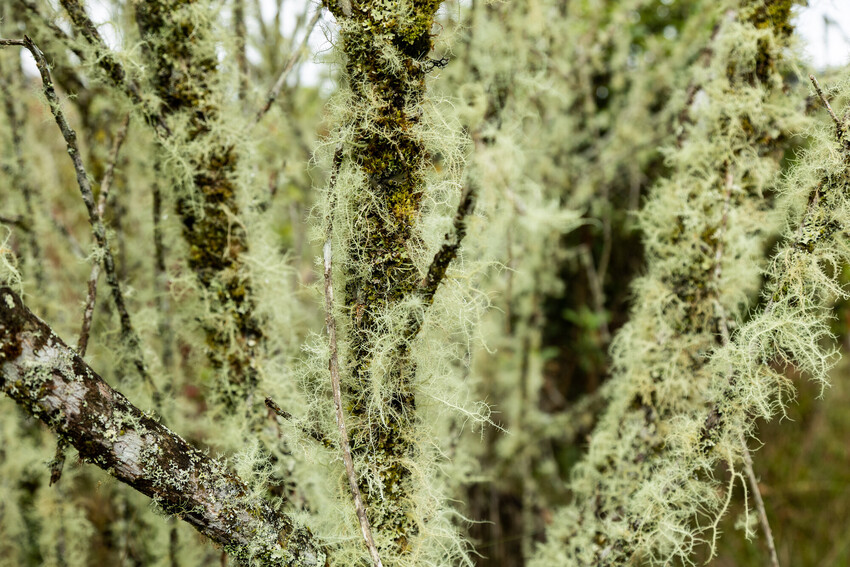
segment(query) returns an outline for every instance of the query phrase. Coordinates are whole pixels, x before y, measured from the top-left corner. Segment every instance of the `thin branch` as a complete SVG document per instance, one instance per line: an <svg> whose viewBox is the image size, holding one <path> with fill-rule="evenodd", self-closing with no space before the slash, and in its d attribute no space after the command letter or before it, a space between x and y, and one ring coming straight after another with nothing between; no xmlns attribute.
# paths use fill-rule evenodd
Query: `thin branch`
<svg viewBox="0 0 850 567"><path fill-rule="evenodd" d="M140 106L147 122L159 129L159 133L165 137L171 136L171 132L161 114L154 112L144 100L136 83L128 78L126 71L103 40L94 24L78 0L59 0L63 7L70 18L74 27L84 38L89 44L98 49L97 63L106 74L115 86L124 91L132 102Z"/></svg>
<svg viewBox="0 0 850 567"><path fill-rule="evenodd" d="M770 555L772 567L780 567L779 561L775 546L773 535L767 516L764 503L756 477L753 468L753 463L750 452L743 434L740 434L740 440L743 450L743 454L744 468L753 493L759 518L768 548Z"/></svg>
<svg viewBox="0 0 850 567"><path fill-rule="evenodd" d="M67 441L61 437L57 440L57 444L54 458L49 463L50 474L49 487L59 482L61 477L66 457L65 454L65 450L67 446Z"/></svg>
<svg viewBox="0 0 850 567"><path fill-rule="evenodd" d="M33 272L37 289L42 291L45 278L43 260L38 236L35 231L35 222L36 216L33 202L37 193L28 181L26 174L26 166L22 149L23 143L22 134L25 128L17 105L17 101L10 91L9 87L14 79L14 70L10 70L8 77L4 76L0 77L0 92L4 99L4 107L9 124L15 165L10 172L14 184L23 197L25 212L22 225L28 227L25 231L28 244L32 256ZM6 75L5 69L1 69L3 75ZM20 74L20 67L18 63L18 71Z"/></svg>
<svg viewBox="0 0 850 567"><path fill-rule="evenodd" d="M254 123L258 123L269 110L274 102L280 94L289 76L295 65L306 50L308 41L311 34L322 14L322 7L320 6L315 12L314 16L308 24L301 43L298 48L294 51L277 80L267 95L265 104L257 114Z"/></svg>
<svg viewBox="0 0 850 567"><path fill-rule="evenodd" d="M330 350L330 357L329 364L336 415L336 419L340 437L340 446L347 475L362 533L375 567L382 567L382 563L373 539L369 522L361 496L351 454L347 430L345 424L341 398L341 390L337 347L336 324L333 310L334 306L332 275L332 254L331 239L327 238L323 248L324 262L324 269L326 322L329 336Z"/></svg>
<svg viewBox="0 0 850 567"><path fill-rule="evenodd" d="M579 252L581 261L584 265L587 273L587 277L594 303L594 308L600 320L598 327L602 343L606 345L611 342L611 336L605 311L605 299L602 278L597 271L591 249L588 245L584 244L579 247Z"/></svg>
<svg viewBox="0 0 850 567"><path fill-rule="evenodd" d="M106 204L114 175L114 170L120 149L126 137L129 124L130 116L128 113L116 134L101 185L100 193L97 206L97 216L102 223ZM100 261L94 261L92 266L87 286L87 296L77 350L80 356L85 356L96 299L97 287L101 266Z"/></svg>
<svg viewBox="0 0 850 567"><path fill-rule="evenodd" d="M133 361L141 377L147 382L154 392L154 397L158 396L157 389L145 365L139 339L134 331L117 275L105 228L97 210L90 181L83 165L76 139L76 133L69 125L64 115L50 75L48 65L44 55L28 36L24 36L22 45L33 55L43 83L43 91L51 111L66 143L68 153L72 161L83 200L87 210L91 227L97 244L103 256L103 263L115 305L119 315L122 336L133 355ZM19 45L16 43L8 43L8 45Z"/></svg>
<svg viewBox="0 0 850 567"><path fill-rule="evenodd" d="M126 138L128 131L130 120L130 114L127 114L115 135L109 157L108 163L101 182L101 187L98 202L98 215L102 220L104 216L105 208L114 177L114 171L120 149Z"/></svg>
<svg viewBox="0 0 850 567"><path fill-rule="evenodd" d="M65 42L68 46L80 59L84 59L83 50L76 46L74 40L66 32L47 16L41 12L37 3L33 0L18 0L20 4L24 6L30 13L38 18L44 26L48 28L54 35L58 39Z"/></svg>
<svg viewBox="0 0 850 567"><path fill-rule="evenodd" d="M20 215L6 215L0 214L0 223L13 225L16 226L25 232L29 232L30 228L29 223Z"/></svg>
<svg viewBox="0 0 850 567"><path fill-rule="evenodd" d="M836 131L839 141L843 141L843 133L841 121L834 112L821 87L818 81L814 75L810 73L809 77L815 89L818 96L824 105L826 109L836 126Z"/></svg>
<svg viewBox="0 0 850 567"><path fill-rule="evenodd" d="M299 423L292 414L284 410L275 402L269 397L265 397L265 404L270 411L282 418L296 425L304 434L325 446L327 448L332 448L332 443L318 431L308 429Z"/></svg>
<svg viewBox="0 0 850 567"><path fill-rule="evenodd" d="M297 526L292 518L276 511L270 503L254 496L244 482L218 460L214 460L129 402L126 397L112 388L46 325L31 312L11 288L3 286L0 290L0 389L19 404L28 414L39 419L77 450L83 460L95 464L114 477L153 499L162 510L180 517L244 564L263 566L322 566L327 558L307 528Z"/></svg>
<svg viewBox="0 0 850 567"><path fill-rule="evenodd" d="M245 11L244 0L234 0L232 11L236 48L236 56L239 75L239 84L238 97L240 101L244 101L247 95L248 87L248 61L246 53L246 43L247 34L245 18Z"/></svg>
<svg viewBox="0 0 850 567"><path fill-rule="evenodd" d="M464 187L453 223L454 234L448 232L445 236L446 241L435 255L429 268L419 287L420 294L427 303L431 303L438 287L442 281L449 265L456 256L461 243L466 233L466 219L474 207L475 193L471 182Z"/></svg>
<svg viewBox="0 0 850 567"><path fill-rule="evenodd" d="M73 254L79 259L86 259L87 253L85 252L77 239L68 227L58 216L55 211L51 210L50 215L51 224L56 231L64 238Z"/></svg>
<svg viewBox="0 0 850 567"><path fill-rule="evenodd" d="M173 357L173 335L168 296L168 275L165 260L165 247L161 225L162 207L162 193L158 181L155 180L151 187L153 196L152 203L153 229L154 259L154 278L156 293L155 300L160 319L158 327L162 346L161 357L163 368L170 368ZM157 180L159 177L159 161L153 165Z"/></svg>

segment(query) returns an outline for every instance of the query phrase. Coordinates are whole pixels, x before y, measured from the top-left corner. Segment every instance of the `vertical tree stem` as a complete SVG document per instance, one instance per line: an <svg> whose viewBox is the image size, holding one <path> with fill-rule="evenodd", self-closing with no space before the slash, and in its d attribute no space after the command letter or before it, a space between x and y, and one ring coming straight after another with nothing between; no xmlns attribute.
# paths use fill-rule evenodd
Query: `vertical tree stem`
<svg viewBox="0 0 850 567"><path fill-rule="evenodd" d="M324 268L326 323L328 331L330 348L329 366L336 414L336 420L340 438L340 447L362 534L375 567L382 567L382 563L372 535L371 529L359 488L357 475L354 468L341 400L341 389L338 356L336 325L334 313L334 301L332 277L332 252L331 239L327 238L323 248Z"/></svg>

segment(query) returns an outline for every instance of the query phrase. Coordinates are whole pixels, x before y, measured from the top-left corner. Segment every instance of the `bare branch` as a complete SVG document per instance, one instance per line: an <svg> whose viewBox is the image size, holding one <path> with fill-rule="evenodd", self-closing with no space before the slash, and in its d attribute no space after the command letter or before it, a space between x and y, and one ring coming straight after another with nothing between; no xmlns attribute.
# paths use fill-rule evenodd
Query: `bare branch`
<svg viewBox="0 0 850 567"><path fill-rule="evenodd" d="M176 515L221 546L240 562L266 566L319 566L325 564L325 556L308 529L297 526L291 518L278 512L265 500L252 496L248 487L219 461L212 459L139 409L106 383L43 322L25 307L20 298L11 288L3 286L0 290L0 388L29 414L39 419L77 450L82 458L153 499L164 511Z"/></svg>
<svg viewBox="0 0 850 567"><path fill-rule="evenodd" d="M453 222L454 234L446 233L446 241L436 254L425 276L420 284L420 294L427 303L431 303L438 287L442 281L449 265L456 256L461 243L466 233L466 217L471 213L474 206L475 192L470 181L465 187L461 195L460 201Z"/></svg>
<svg viewBox="0 0 850 567"><path fill-rule="evenodd" d="M289 76L295 65L306 50L307 43L312 32L320 18L323 10L320 6L315 12L313 17L307 26L301 43L298 48L294 50L286 65L266 97L266 102L257 115L255 119L255 124L259 122L262 118L270 109L272 105L279 95Z"/></svg>
<svg viewBox="0 0 850 567"><path fill-rule="evenodd" d="M752 490L759 518L771 558L771 567L780 567L778 556L776 550L772 532L766 513L764 502L761 493L753 468L753 461L746 440L742 434L740 439L743 449L743 458L744 468L750 485Z"/></svg>
<svg viewBox="0 0 850 567"><path fill-rule="evenodd" d="M147 370L143 357L139 339L133 328L116 273L114 259L111 252L104 225L98 213L90 181L84 167L76 140L76 133L69 125L64 115L50 75L47 62L44 55L28 36L24 36L23 45L33 55L43 83L43 90L51 111L66 143L68 153L72 161L83 200L87 210L94 237L103 255L103 263L116 308L119 314L122 336L133 355L135 367L157 396L157 389Z"/></svg>
<svg viewBox="0 0 850 567"><path fill-rule="evenodd" d="M115 137L106 170L103 177L97 208L97 215L100 221L103 222L106 202L114 175L114 169L120 148L127 134L130 117L129 113L125 118ZM96 298L97 282L99 276L101 264L99 261L94 261L88 281L87 298L77 350L80 356L85 356Z"/></svg>
<svg viewBox="0 0 850 567"><path fill-rule="evenodd" d="M332 443L318 431L311 430L297 423L297 422L292 414L284 410L273 400L269 397L265 397L265 403L268 409L275 414L284 419L295 424L304 434L317 441L327 448L332 448Z"/></svg>
<svg viewBox="0 0 850 567"><path fill-rule="evenodd" d="M362 533L375 567L382 567L382 563L375 544L359 488L357 475L354 469L342 405L335 318L333 312L334 303L332 277L332 251L330 237L324 243L324 269L326 322L329 336L330 348L330 354L329 367L331 376L333 395L336 412L336 417L340 438L340 446L347 475Z"/></svg>
<svg viewBox="0 0 850 567"><path fill-rule="evenodd" d="M817 79L812 73L809 77L815 89L818 96L822 102L836 126L836 130L839 141L843 141L843 131L841 126L841 122L834 112Z"/></svg>

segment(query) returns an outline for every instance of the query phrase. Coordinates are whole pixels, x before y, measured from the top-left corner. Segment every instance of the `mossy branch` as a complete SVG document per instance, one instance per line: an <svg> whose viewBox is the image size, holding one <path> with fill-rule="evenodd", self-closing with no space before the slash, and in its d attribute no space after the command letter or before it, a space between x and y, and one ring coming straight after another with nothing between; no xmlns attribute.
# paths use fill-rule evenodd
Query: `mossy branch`
<svg viewBox="0 0 850 567"><path fill-rule="evenodd" d="M97 63L115 87L126 94L134 104L141 108L147 122L155 127L161 135L170 136L171 132L162 115L152 110L142 97L138 85L128 77L123 67L103 40L93 22L89 17L85 9L78 0L61 0L61 4L70 18L74 27L92 47L96 49L98 54ZM85 54L80 50L74 50L81 59L85 59Z"/></svg>

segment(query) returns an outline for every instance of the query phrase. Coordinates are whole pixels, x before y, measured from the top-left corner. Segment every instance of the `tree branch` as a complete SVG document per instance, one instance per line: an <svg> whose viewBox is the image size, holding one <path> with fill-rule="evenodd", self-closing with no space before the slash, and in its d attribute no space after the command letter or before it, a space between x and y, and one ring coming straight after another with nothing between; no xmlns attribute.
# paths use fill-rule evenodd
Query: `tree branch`
<svg viewBox="0 0 850 567"><path fill-rule="evenodd" d="M331 376L333 396L336 413L336 418L340 439L340 446L347 475L354 502L356 512L364 539L368 548L374 567L383 567L372 533L371 528L358 484L358 478L354 467L342 404L336 329L336 324L333 310L334 306L334 298L332 280L332 254L331 239L327 238L323 248L326 322L329 336L330 348L329 368Z"/></svg>
<svg viewBox="0 0 850 567"><path fill-rule="evenodd" d="M269 110L274 102L280 94L286 81L294 67L306 49L308 41L314 29L322 14L322 7L317 8L313 17L306 27L302 41L298 47L292 54L278 78L266 97L266 102L256 116L254 123L258 123Z"/></svg>
<svg viewBox="0 0 850 567"><path fill-rule="evenodd" d="M120 148L127 134L130 116L128 113L115 136L106 171L101 182L101 188L96 211L97 216L102 224L106 205L114 174L114 169ZM100 261L95 261L92 265L87 287L87 296L77 350L80 356L85 356L88 342L97 292L97 283L101 265Z"/></svg>
<svg viewBox="0 0 850 567"><path fill-rule="evenodd" d="M86 363L23 304L20 297L9 287L3 285L0 289L0 389L14 400L29 414L39 419L77 450L82 458L153 499L165 511L176 515L221 546L241 562L265 566L320 566L325 564L325 555L306 528L297 526L291 518L278 512L265 500L251 496L249 488L220 462L211 458L141 411L101 379Z"/></svg>
<svg viewBox="0 0 850 567"><path fill-rule="evenodd" d="M132 353L135 365L140 375L151 387L156 399L158 391L146 367L138 336L133 328L116 272L114 260L109 245L105 228L98 212L89 178L85 170L76 140L76 133L71 127L64 116L59 99L56 93L45 56L27 35L22 40L0 40L0 45L20 45L29 50L36 62L43 84L43 91L51 111L66 143L68 153L72 160L78 185L87 210L94 238L103 255L103 264L116 308L119 314L122 337Z"/></svg>
<svg viewBox="0 0 850 567"><path fill-rule="evenodd" d="M448 266L455 257L466 232L466 218L472 211L474 204L475 192L470 181L463 190L453 223L454 233L445 235L446 241L435 255L426 275L420 284L420 294L427 303L431 303L438 287L445 275Z"/></svg>
<svg viewBox="0 0 850 567"><path fill-rule="evenodd" d="M74 29L83 36L88 43L99 50L98 57L98 64L114 85L125 92L132 102L140 106L147 122L158 129L158 133L165 137L171 136L171 132L161 114L154 112L144 100L136 83L128 77L123 67L103 40L94 24L78 0L61 0L60 2L74 25Z"/></svg>

